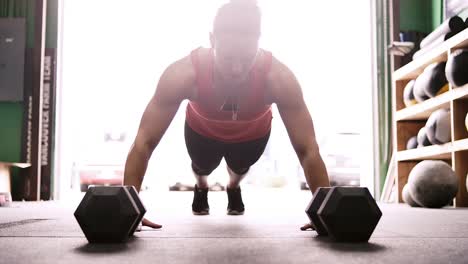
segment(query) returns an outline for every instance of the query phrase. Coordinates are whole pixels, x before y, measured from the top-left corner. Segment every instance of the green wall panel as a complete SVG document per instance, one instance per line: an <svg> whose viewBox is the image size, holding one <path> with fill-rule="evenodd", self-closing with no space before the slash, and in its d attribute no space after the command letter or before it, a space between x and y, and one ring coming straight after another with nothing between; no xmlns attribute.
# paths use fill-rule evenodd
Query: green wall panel
<svg viewBox="0 0 468 264"><path fill-rule="evenodd" d="M443 19L443 0L400 0L400 29L403 31L416 31L425 32L429 33L436 28L442 23Z"/></svg>

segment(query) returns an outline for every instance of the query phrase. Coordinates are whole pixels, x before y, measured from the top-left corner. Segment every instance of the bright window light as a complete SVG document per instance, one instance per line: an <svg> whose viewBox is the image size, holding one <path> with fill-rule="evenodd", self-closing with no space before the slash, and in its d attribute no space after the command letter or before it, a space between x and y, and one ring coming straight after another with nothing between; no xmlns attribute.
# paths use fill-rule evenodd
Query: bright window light
<svg viewBox="0 0 468 264"><path fill-rule="evenodd" d="M160 75L167 66L199 46L209 47L209 33L216 10L225 1L213 0L194 1L188 0L155 1L145 0L124 1L118 0L80 1L64 1L63 70L63 87L64 133L69 133L74 140L62 153L75 164L88 162L115 163L123 164L130 146L136 134L141 115L154 92ZM316 133L320 144L333 132L360 133L365 125L372 121L367 112L370 103L371 83L371 38L370 1L333 1L259 0L263 15L261 47L270 51L293 70L303 89L304 97L315 123ZM183 135L185 108L183 104L152 158L145 182L149 184L164 180L163 187L167 188L166 182L174 182L177 177L192 180L190 160L186 151ZM295 181L300 180L297 171L298 162L291 146L279 115L275 110L272 136L269 145L269 159L293 172L288 178ZM228 180L224 167L218 169L223 184ZM106 133L113 138L124 136L125 142L117 140L104 141ZM102 150L109 142L114 145L107 150Z"/></svg>

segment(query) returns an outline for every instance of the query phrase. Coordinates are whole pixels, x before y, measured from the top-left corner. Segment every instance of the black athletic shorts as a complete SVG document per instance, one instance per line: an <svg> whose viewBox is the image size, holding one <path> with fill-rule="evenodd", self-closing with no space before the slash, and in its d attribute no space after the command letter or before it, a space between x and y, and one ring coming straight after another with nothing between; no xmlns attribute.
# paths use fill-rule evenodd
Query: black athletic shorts
<svg viewBox="0 0 468 264"><path fill-rule="evenodd" d="M249 170L250 166L256 163L263 153L268 142L271 130L264 137L255 140L237 143L227 143L208 138L195 132L186 122L185 125L185 140L187 149L192 162L192 170L198 175L208 175L218 167L223 157L224 157L227 164L232 171L240 175L244 174Z"/></svg>

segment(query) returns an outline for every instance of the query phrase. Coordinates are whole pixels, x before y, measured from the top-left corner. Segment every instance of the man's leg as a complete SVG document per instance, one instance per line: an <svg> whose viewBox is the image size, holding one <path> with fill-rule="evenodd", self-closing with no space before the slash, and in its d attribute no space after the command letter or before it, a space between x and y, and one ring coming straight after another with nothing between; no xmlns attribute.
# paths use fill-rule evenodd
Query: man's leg
<svg viewBox="0 0 468 264"><path fill-rule="evenodd" d="M227 168L228 173L230 177L227 186L227 188L234 189L238 188L240 184L240 183L245 177L248 171L248 169L247 169L241 174L239 174L235 172L228 166L226 166Z"/></svg>
<svg viewBox="0 0 468 264"><path fill-rule="evenodd" d="M186 122L185 127L185 140L188 153L192 161L192 168L196 181L194 192L194 197L192 205L192 212L196 215L204 215L209 214L209 207L207 195L208 191L208 185L207 178L209 174L218 167L223 156L223 152L222 143L206 138L192 130Z"/></svg>
<svg viewBox="0 0 468 264"><path fill-rule="evenodd" d="M228 204L227 213L230 215L236 215L243 214L245 209L241 194L240 182L244 179L250 167L257 162L263 153L268 142L270 133L261 138L256 140L246 142L231 144L228 147L225 156L228 172L230 176L230 179L226 189L228 196Z"/></svg>
<svg viewBox="0 0 468 264"><path fill-rule="evenodd" d="M196 185L200 188L205 189L209 187L207 180L208 175L197 175L194 171L194 175L196 179Z"/></svg>

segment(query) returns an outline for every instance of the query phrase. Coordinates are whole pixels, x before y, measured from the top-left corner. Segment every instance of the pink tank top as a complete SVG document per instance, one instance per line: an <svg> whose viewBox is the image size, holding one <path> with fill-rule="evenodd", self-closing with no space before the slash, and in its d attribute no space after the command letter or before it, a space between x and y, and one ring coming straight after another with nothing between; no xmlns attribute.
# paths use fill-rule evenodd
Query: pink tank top
<svg viewBox="0 0 468 264"><path fill-rule="evenodd" d="M270 131L271 127L272 116L271 105L265 105L266 76L271 67L272 57L271 52L263 51L255 63L249 75L248 94L241 100L247 100L238 111L225 111L220 109L223 103L215 98L213 83L213 51L201 53L202 48L198 48L191 52L191 58L196 74L197 88L197 100L188 103L186 111L186 120L189 126L196 132L206 137L228 143L236 143L258 139L264 136ZM201 58L202 54L208 58ZM207 63L201 63L202 59Z"/></svg>

